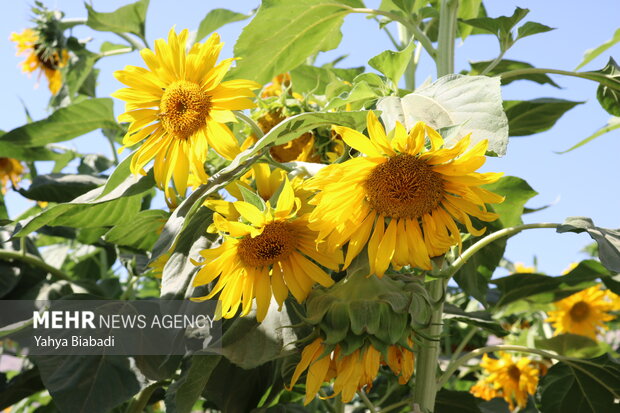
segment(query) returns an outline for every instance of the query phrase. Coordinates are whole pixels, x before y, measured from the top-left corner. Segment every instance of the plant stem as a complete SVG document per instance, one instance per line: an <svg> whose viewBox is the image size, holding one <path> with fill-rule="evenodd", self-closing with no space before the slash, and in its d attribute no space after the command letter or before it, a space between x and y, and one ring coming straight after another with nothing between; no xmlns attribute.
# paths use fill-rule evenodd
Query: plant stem
<svg viewBox="0 0 620 413"><path fill-rule="evenodd" d="M378 412L380 413L387 413L389 412L405 406L410 405L410 400L402 400L402 401L394 403L383 408Z"/></svg>
<svg viewBox="0 0 620 413"><path fill-rule="evenodd" d="M533 224L525 224L518 226L511 227L500 230L490 234L480 240L471 246L465 251L450 266L436 274L432 275L436 277L447 278L452 277L469 259L484 247L499 239L506 237L510 237L519 233L524 230L542 228L557 228L562 224L554 223L535 223Z"/></svg>
<svg viewBox="0 0 620 413"><path fill-rule="evenodd" d="M105 57L123 54L129 53L135 50L135 49L131 47L126 47L128 48L124 48L111 50L104 52L99 53L99 58Z"/></svg>
<svg viewBox="0 0 620 413"><path fill-rule="evenodd" d="M360 397L364 404L369 410L370 408L371 413L375 413L378 411L377 409L367 396L365 392L361 390L357 392L358 396Z"/></svg>
<svg viewBox="0 0 620 413"><path fill-rule="evenodd" d="M506 50L502 50L498 56L480 73L481 76L485 75L495 68L501 61L503 57L505 54Z"/></svg>
<svg viewBox="0 0 620 413"><path fill-rule="evenodd" d="M71 281L71 280L65 273L58 269L46 263L36 256L25 252L18 251L14 251L0 250L0 259L12 259L23 262L46 271L55 277L62 280Z"/></svg>
<svg viewBox="0 0 620 413"><path fill-rule="evenodd" d="M455 350L451 358L451 362L455 360L469 342L475 335L478 331L479 329L476 327L472 327L461 341Z"/></svg>
<svg viewBox="0 0 620 413"><path fill-rule="evenodd" d="M587 72L577 72L561 70L544 68L527 68L521 69L513 70L499 74L503 79L507 79L513 77L532 74L555 74L580 78L597 81L591 77L593 76Z"/></svg>
<svg viewBox="0 0 620 413"><path fill-rule="evenodd" d="M250 117L241 111L233 111L236 117L240 119L250 127L257 138L258 139L263 138L264 134L262 130L256 122Z"/></svg>
<svg viewBox="0 0 620 413"><path fill-rule="evenodd" d="M422 45L428 54L434 59L435 59L437 53L430 40L417 25L399 15L386 11L367 8L347 8L350 13L357 13L379 15L386 17L393 21L400 23L407 28ZM339 6L346 7L346 6L339 5Z"/></svg>
<svg viewBox="0 0 620 413"><path fill-rule="evenodd" d="M445 76L454 72L454 52L458 10L459 4L459 0L442 0L440 7L440 15L438 37L438 46L436 63L437 67L437 77Z"/></svg>
<svg viewBox="0 0 620 413"><path fill-rule="evenodd" d="M116 35L120 37L124 40L129 43L134 50L140 50L146 48L147 48L146 44L141 44L141 43L137 41L126 33L118 32L114 32Z"/></svg>
<svg viewBox="0 0 620 413"><path fill-rule="evenodd" d="M420 404L421 408L432 412L434 409L436 394L435 382L436 378L438 359L440 351L440 338L442 330L443 302L447 285L447 279L438 279L430 282L428 289L432 300L436 300L436 306L433 311L431 316L430 325L425 331L426 335L431 339L422 339L420 344L416 362L416 369L414 393L414 403Z"/></svg>

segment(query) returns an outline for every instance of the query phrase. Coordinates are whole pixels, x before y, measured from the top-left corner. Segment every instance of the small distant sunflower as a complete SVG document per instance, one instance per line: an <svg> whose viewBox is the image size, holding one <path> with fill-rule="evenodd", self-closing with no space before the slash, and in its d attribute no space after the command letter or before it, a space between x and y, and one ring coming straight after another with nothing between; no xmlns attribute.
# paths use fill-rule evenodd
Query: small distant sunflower
<svg viewBox="0 0 620 413"><path fill-rule="evenodd" d="M616 317L608 313L615 308L613 297L608 292L601 289L600 284L581 291L554 303L556 310L547 312L549 316L546 321L552 324L555 329L555 335L566 333L578 334L596 340L598 334L609 328L604 323L612 320Z"/></svg>
<svg viewBox="0 0 620 413"><path fill-rule="evenodd" d="M50 92L55 95L60 89L62 85L62 75L60 69L66 66L69 59L68 51L63 49L57 50L47 47L41 42L37 31L28 28L20 33L11 33L10 40L16 43L17 51L16 55L26 55L26 59L20 64L24 73L31 73L40 70L40 74L44 74L47 79Z"/></svg>
<svg viewBox="0 0 620 413"><path fill-rule="evenodd" d="M130 87L116 91L112 96L125 101L127 111L119 116L120 122L130 122L129 129L123 140L124 148L146 140L133 156L131 163L131 170L133 174L144 173L143 167L154 158L154 176L159 187L165 189L166 195L172 198L171 189L168 184L172 178L177 193L185 194L190 173L204 183L208 178L203 167L210 147L227 159L233 159L239 152L238 142L225 123L236 121L232 110L241 110L254 107L254 103L249 98L254 96L252 90L260 88L260 84L247 80L221 81L235 59L230 57L215 65L222 47L219 35L215 33L204 43L196 43L186 52L189 30L184 30L177 35L171 28L167 42L163 39L155 40L155 51L143 49L140 53L149 69L129 65L114 74L116 79Z"/></svg>
<svg viewBox="0 0 620 413"><path fill-rule="evenodd" d="M386 364L399 379L399 384L406 384L414 372L414 355L410 350L394 344L388 348L388 356L387 361L382 353L370 345L366 345L354 351L350 354L344 355L340 346L336 345L331 353L324 343L322 338L317 338L303 349L300 361L297 365L290 383L291 388L295 385L302 373L307 370L304 404L309 404L314 398L323 384L334 379L333 390L334 397L339 395L344 403L351 401L357 392L365 387L367 392L369 392L382 364Z"/></svg>
<svg viewBox="0 0 620 413"><path fill-rule="evenodd" d="M501 203L504 198L480 187L498 180L502 173L475 173L485 162L485 153L488 141L481 141L468 151L470 136L466 136L450 148L444 147L444 140L436 131L419 121L408 134L400 123L396 124L393 136L388 137L373 112L369 110L367 122L370 139L353 129L338 126L333 128L348 145L365 155L325 167L312 179L308 181L307 188L322 191L310 202L316 206L310 217L310 227L319 232L319 239L326 239L329 251L348 244L345 269L367 244L371 272L381 277L391 263L397 268L408 265L431 270L430 258L444 254L452 246L461 243L460 232L454 220L463 223L469 232L477 236L482 235L485 229L476 229L471 222L470 215L484 221L494 221L498 215L487 210L485 203ZM430 141L430 150L425 149L426 136Z"/></svg>
<svg viewBox="0 0 620 413"><path fill-rule="evenodd" d="M290 292L299 302L303 302L316 282L327 287L333 284L332 278L312 260L330 269L337 270L342 261L341 253L337 251L330 253L323 252L315 246L316 233L307 228L307 217L297 215L302 208L301 201L296 195L290 182L286 178L274 210L267 201L264 211L249 203L241 201L230 203L229 215L214 213L214 227L224 235L224 242L218 248L203 250L200 254L206 261L196 264L202 266L193 282L194 286L205 285L218 278L217 282L209 294L195 300L210 299L219 293L222 317L232 318L241 306L241 315L247 315L251 308L252 301L256 297L257 321L262 321L267 314L272 294L280 308ZM224 207L220 204L217 209L224 213Z"/></svg>
<svg viewBox="0 0 620 413"><path fill-rule="evenodd" d="M499 352L499 359L493 359L484 354L480 365L485 371L483 378L469 390L475 396L487 400L497 397L502 397L509 405L511 410L515 409L515 404L521 408L525 407L527 403L528 394L535 394L539 379L540 373L537 363L525 357L514 359L507 353Z"/></svg>
<svg viewBox="0 0 620 413"><path fill-rule="evenodd" d="M24 168L18 160L11 158L4 157L0 157L0 189L3 195L7 192L7 185L9 181L16 187L21 178L21 176L24 172Z"/></svg>
<svg viewBox="0 0 620 413"><path fill-rule="evenodd" d="M514 273L534 273L536 272L536 268L532 266L528 266L521 262L515 262L514 265Z"/></svg>

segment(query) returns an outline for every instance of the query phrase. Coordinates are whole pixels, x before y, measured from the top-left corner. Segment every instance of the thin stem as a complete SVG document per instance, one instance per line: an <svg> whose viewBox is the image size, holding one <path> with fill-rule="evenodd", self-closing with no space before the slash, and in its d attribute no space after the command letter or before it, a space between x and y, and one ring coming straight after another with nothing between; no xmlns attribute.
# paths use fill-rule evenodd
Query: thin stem
<svg viewBox="0 0 620 413"><path fill-rule="evenodd" d="M519 76L533 74L555 74L567 76L575 77L597 81L597 80L592 78L592 74L587 72L577 72L554 69L542 68L527 68L523 69L513 70L499 74L503 78L501 79L506 79Z"/></svg>
<svg viewBox="0 0 620 413"><path fill-rule="evenodd" d="M118 165L119 164L119 160L117 150L114 144L114 140L112 137L108 136L106 136L106 138L108 141L111 148L111 150L114 162L114 165Z"/></svg>
<svg viewBox="0 0 620 413"><path fill-rule="evenodd" d="M506 50L502 50L498 56L480 73L481 76L485 75L495 68L501 61L504 56L506 52Z"/></svg>
<svg viewBox="0 0 620 413"><path fill-rule="evenodd" d="M0 259L12 259L26 263L33 266L41 269L49 273L53 276L62 280L70 281L70 279L65 273L58 269L46 263L36 256L25 252L17 251L12 251L0 250Z"/></svg>
<svg viewBox="0 0 620 413"><path fill-rule="evenodd" d="M120 37L131 45L134 50L140 50L146 48L147 48L146 44L142 44L135 39L128 35L128 34L120 32L114 32L116 35Z"/></svg>
<svg viewBox="0 0 620 413"><path fill-rule="evenodd" d="M398 408L410 405L411 401L409 400L402 400L402 401L394 403L385 407L378 412L381 413L387 413L394 410L398 409Z"/></svg>
<svg viewBox="0 0 620 413"><path fill-rule="evenodd" d="M99 58L111 56L124 54L129 53L135 50L134 48L128 47L127 48L123 48L111 50L105 51L107 52L102 52L98 54Z"/></svg>
<svg viewBox="0 0 620 413"><path fill-rule="evenodd" d="M459 344L452 355L451 360L451 362L453 362L463 350L469 342L475 335L478 331L479 329L476 327L472 327L468 332Z"/></svg>
<svg viewBox="0 0 620 413"><path fill-rule="evenodd" d="M474 255L484 247L499 239L506 237L510 237L519 233L524 230L530 229L547 228L557 228L562 224L554 223L536 223L532 224L525 224L518 226L506 228L503 229L490 234L480 240L471 246L465 251L450 266L436 274L432 276L443 278L450 278Z"/></svg>
<svg viewBox="0 0 620 413"><path fill-rule="evenodd" d="M253 133L256 135L257 139L263 138L264 134L264 133L257 123L250 117L241 111L233 111L236 117L240 119L245 123L251 128Z"/></svg>
<svg viewBox="0 0 620 413"><path fill-rule="evenodd" d="M416 375L414 391L414 403L420 404L421 408L432 412L434 409L436 394L435 384L440 346L440 338L442 330L443 302L447 285L447 280L443 279L438 279L431 282L429 288L429 294L437 303L432 313L430 323L430 327L425 330L426 335L431 339L422 339L421 342L416 362Z"/></svg>
<svg viewBox="0 0 620 413"><path fill-rule="evenodd" d="M393 21L398 22L405 26L422 45L428 54L434 59L435 59L437 51L434 48L430 39L422 31L417 25L397 14L385 11L367 8L352 8L340 5L338 6L346 7L350 13L357 13L379 15L386 17Z"/></svg>
<svg viewBox="0 0 620 413"><path fill-rule="evenodd" d="M389 39L393 45L397 50L401 50L403 47L403 45L399 44L396 40L395 38L390 31L387 26L383 26L383 29L387 35ZM380 23L379 21L376 17L372 18L378 23Z"/></svg>
<svg viewBox="0 0 620 413"><path fill-rule="evenodd" d="M60 21L62 24L75 25L83 25L87 23L87 18L64 18Z"/></svg>
<svg viewBox="0 0 620 413"><path fill-rule="evenodd" d="M570 361L572 358L559 355L542 350L522 346L512 345L497 345L493 346L488 346L477 349L463 356L451 363L443 374L438 378L436 389L438 392L443 386L456 371L469 360L480 356L486 353L501 351L512 351L526 353L536 354L546 358L556 359L562 361Z"/></svg>
<svg viewBox="0 0 620 413"><path fill-rule="evenodd" d="M438 47L436 63L437 67L437 76L439 77L454 73L454 52L458 10L459 4L459 0L442 0L440 7L440 16L438 34Z"/></svg>
<svg viewBox="0 0 620 413"><path fill-rule="evenodd" d="M357 392L358 395L361 399L366 407L373 413L377 412L378 410L377 409L367 396L365 392L361 390Z"/></svg>

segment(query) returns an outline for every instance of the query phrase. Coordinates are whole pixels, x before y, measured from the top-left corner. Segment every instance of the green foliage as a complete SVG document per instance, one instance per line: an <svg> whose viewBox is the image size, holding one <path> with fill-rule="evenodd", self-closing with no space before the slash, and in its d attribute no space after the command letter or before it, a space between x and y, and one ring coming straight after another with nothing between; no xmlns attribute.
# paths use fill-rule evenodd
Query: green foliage
<svg viewBox="0 0 620 413"><path fill-rule="evenodd" d="M577 71L603 53L607 50L612 47L620 41L620 29L617 29L611 39L607 41L599 46L593 49L587 50L584 55L582 62L574 70Z"/></svg>
<svg viewBox="0 0 620 413"><path fill-rule="evenodd" d="M559 153L561 154L566 153L578 148L595 139L603 135L616 129L620 128L620 117L613 117L608 121L607 125L601 128L597 131L588 137L582 140L568 149Z"/></svg>
<svg viewBox="0 0 620 413"><path fill-rule="evenodd" d="M618 404L613 400L620 398L620 364L608 355L604 355L593 359L562 361L551 367L542 380L540 386L542 409L543 413L562 413L568 411L577 411L581 413L596 413L611 412L618 409Z"/></svg>
<svg viewBox="0 0 620 413"><path fill-rule="evenodd" d="M141 0L121 7L114 12L106 13L96 12L90 5L84 4L88 11L88 18L87 25L94 30L103 31L107 31L119 33L131 33L136 35L143 39L145 38L145 23L147 8L148 10L149 0Z"/></svg>
<svg viewBox="0 0 620 413"><path fill-rule="evenodd" d="M597 89L597 98L602 107L610 114L616 116L620 116L620 88L618 84L620 81L620 68L614 60L611 57L610 60L605 68L604 68L598 72L604 74L615 81L612 85L601 83Z"/></svg>
<svg viewBox="0 0 620 413"><path fill-rule="evenodd" d="M295 91L299 93L305 93L309 92L317 94L324 94L327 86L332 83L341 84L345 81L351 83L357 76L363 72L363 68L357 68L345 69L318 67L306 65L300 65L291 71L291 76Z"/></svg>
<svg viewBox="0 0 620 413"><path fill-rule="evenodd" d="M368 64L383 74L394 83L392 84L397 87L399 81L405 72L415 48L415 44L411 41L403 50L395 52L393 51L385 51L374 57L368 61Z"/></svg>
<svg viewBox="0 0 620 413"><path fill-rule="evenodd" d="M292 2L285 0L264 0L253 20L244 29L235 46L235 55L242 58L230 76L250 79L265 83L276 75L293 69L303 63L306 58L320 51L330 50L338 46L341 38L340 27L351 7L364 7L360 0L347 0L339 2L328 0L303 0Z"/></svg>
<svg viewBox="0 0 620 413"><path fill-rule="evenodd" d="M587 337L574 334L562 334L560 335L546 339L535 340L536 348L540 349L553 351L560 355L569 357L582 358L590 358L599 356L608 350L595 341Z"/></svg>
<svg viewBox="0 0 620 413"><path fill-rule="evenodd" d="M478 400L473 395L466 391L458 391L443 389L441 389L437 394L435 413L452 413L456 411L464 413L482 413L478 405Z"/></svg>
<svg viewBox="0 0 620 413"><path fill-rule="evenodd" d="M571 217L566 219L562 226L557 229L558 233L572 232L577 233L586 232L598 243L598 254L602 264L611 271L620 272L620 231L597 227L593 223L592 219L585 217Z"/></svg>
<svg viewBox="0 0 620 413"><path fill-rule="evenodd" d="M502 59L496 64L494 68L487 72L488 77L489 76L501 75L503 73L515 70L529 69L534 67L530 63L506 59ZM543 73L534 73L532 74L525 74L511 77L507 79L502 79L502 85L506 85L518 80L529 80L542 85L548 84L557 88L561 88L549 76ZM472 75L480 75L493 61L478 61L476 62L470 62L471 70L468 74Z"/></svg>
<svg viewBox="0 0 620 413"><path fill-rule="evenodd" d="M504 108L508 119L510 136L524 136L539 133L548 130L568 111L577 105L583 103L561 99L551 98L540 98L528 101L504 101Z"/></svg>
<svg viewBox="0 0 620 413"><path fill-rule="evenodd" d="M169 388L166 394L166 406L167 412L176 413L190 413L212 375L216 367L221 360L221 356L211 355L194 355L188 361L181 371L181 375Z"/></svg>
<svg viewBox="0 0 620 413"><path fill-rule="evenodd" d="M27 198L38 201L53 202L61 203L68 202L89 191L105 183L105 179L90 175L68 174L46 174L42 175L37 175L33 180L28 190L19 190L20 194Z"/></svg>
<svg viewBox="0 0 620 413"><path fill-rule="evenodd" d="M212 9L200 23L196 36L195 42L199 42L214 31L227 24L244 20L251 16L224 9Z"/></svg>

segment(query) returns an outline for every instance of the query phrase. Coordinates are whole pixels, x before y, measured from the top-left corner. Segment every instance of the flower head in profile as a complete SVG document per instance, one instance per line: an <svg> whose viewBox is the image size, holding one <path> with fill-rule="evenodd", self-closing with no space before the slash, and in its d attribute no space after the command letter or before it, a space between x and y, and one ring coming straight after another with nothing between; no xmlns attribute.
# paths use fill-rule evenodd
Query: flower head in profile
<svg viewBox="0 0 620 413"><path fill-rule="evenodd" d="M609 313L616 308L614 296L607 291L601 289L600 284L581 291L554 303L556 309L548 312L548 317L546 321L551 323L555 329L555 334L570 333L585 336L595 340L597 339L597 335L608 328L605 322L613 320L615 316Z"/></svg>
<svg viewBox="0 0 620 413"><path fill-rule="evenodd" d="M325 239L329 251L348 244L345 269L367 244L371 273L382 276L391 263L396 269L408 265L424 269L431 269L430 258L444 254L452 246L462 242L456 220L464 225L472 235L481 235L485 230L475 228L469 216L485 221L494 221L498 214L488 211L485 204L502 202L503 198L479 186L497 181L502 174L474 172L485 163L485 152L489 142L483 140L469 149L470 139L469 134L451 147L446 147L443 138L430 127L419 121L408 133L401 124L397 123L393 133L388 136L372 111L368 111L367 127L370 139L355 130L343 127L333 127L347 144L364 155L324 168L308 182L307 188L321 191L310 203L317 205L310 217L310 227L319 232L319 239ZM427 138L431 149L426 149Z"/></svg>
<svg viewBox="0 0 620 413"><path fill-rule="evenodd" d="M204 285L218 279L208 296L196 299L209 299L219 294L221 313L224 318L231 318L241 309L241 315L247 315L256 297L256 319L261 322L266 315L273 295L280 308L290 292L298 302L303 302L316 282L324 286L332 286L333 280L317 263L336 271L343 260L340 251L328 253L316 248L315 241L316 233L308 228L307 216L299 213L305 208L289 180L285 178L273 209L269 201L263 205L263 209L244 201L239 201L225 205L218 203L215 209L222 213L214 213L214 226L225 238L219 247L200 251L204 260L193 282L194 286Z"/></svg>
<svg viewBox="0 0 620 413"><path fill-rule="evenodd" d="M66 66L69 59L69 55L66 49L49 47L43 42L39 34L38 30L28 28L19 33L11 33L10 40L16 43L17 55L23 55L27 57L21 64L23 73L32 73L36 71L40 71L40 75L45 75L48 82L48 88L53 95L57 94L62 85L62 74L60 69Z"/></svg>
<svg viewBox="0 0 620 413"><path fill-rule="evenodd" d="M154 176L159 187L165 190L167 196L173 198L168 183L172 180L177 193L184 194L187 188L190 173L204 183L208 178L204 168L209 146L226 159L233 159L239 152L239 144L226 123L236 121L232 111L251 108L255 105L249 98L254 96L252 90L260 88L260 84L247 80L236 80L222 81L235 58L230 58L216 64L222 45L216 32L204 43L196 43L186 52L189 32L185 29L177 35L171 28L167 42L162 39L155 40L155 50L143 49L140 53L148 68L128 66L114 74L116 78L129 87L116 91L113 96L126 102L126 112L119 116L119 121L131 123L123 141L124 148L145 141L132 157L131 170L134 174L144 173L143 168L154 158Z"/></svg>
<svg viewBox="0 0 620 413"><path fill-rule="evenodd" d="M528 394L535 394L539 379L540 373L537 363L525 357L518 358L514 359L510 354L499 352L499 359L494 359L489 357L485 354L480 365L484 370L484 376L469 391L475 396L487 400L497 397L502 397L509 405L511 410L515 409L515 404L521 408L525 407L527 403Z"/></svg>
<svg viewBox="0 0 620 413"><path fill-rule="evenodd" d="M0 157L0 190L2 194L5 194L7 190L7 185L9 181L11 182L14 187L16 187L21 178L21 176L24 172L24 168L18 160L11 158L4 157Z"/></svg>
<svg viewBox="0 0 620 413"><path fill-rule="evenodd" d="M373 382L379 371L381 365L387 365L392 372L397 376L400 384L407 384L414 371L414 353L403 346L393 345L388 348L387 358L378 350L369 344L357 349L350 354L345 354L338 344L330 352L330 347L326 346L323 339L319 337L303 349L300 361L297 365L290 383L290 387L294 386L303 372L307 371L306 375L304 404L306 405L311 402L324 384L333 380L333 396L339 395L344 403L350 402L358 391L364 389L368 392L372 387Z"/></svg>

